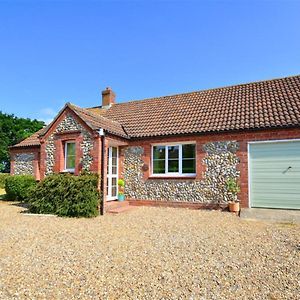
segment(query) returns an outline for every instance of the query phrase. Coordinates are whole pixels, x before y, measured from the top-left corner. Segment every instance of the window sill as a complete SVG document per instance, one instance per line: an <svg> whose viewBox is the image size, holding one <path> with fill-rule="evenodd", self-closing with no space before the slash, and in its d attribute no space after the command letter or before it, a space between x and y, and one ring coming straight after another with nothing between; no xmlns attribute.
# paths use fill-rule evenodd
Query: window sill
<svg viewBox="0 0 300 300"><path fill-rule="evenodd" d="M63 174L68 173L74 174L75 172L75 170L62 170L64 171L59 172Z"/></svg>
<svg viewBox="0 0 300 300"><path fill-rule="evenodd" d="M196 179L196 175L186 176L159 176L151 175L153 176L149 176L148 179L169 179L182 180L186 179L187 180L192 179Z"/></svg>

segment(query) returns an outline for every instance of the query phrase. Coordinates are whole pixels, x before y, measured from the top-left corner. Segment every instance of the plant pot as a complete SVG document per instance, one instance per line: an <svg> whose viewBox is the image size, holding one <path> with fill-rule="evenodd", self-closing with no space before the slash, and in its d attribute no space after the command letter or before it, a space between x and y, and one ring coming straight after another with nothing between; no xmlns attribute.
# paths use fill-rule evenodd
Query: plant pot
<svg viewBox="0 0 300 300"><path fill-rule="evenodd" d="M125 195L123 194L118 194L118 201L124 201L125 199Z"/></svg>
<svg viewBox="0 0 300 300"><path fill-rule="evenodd" d="M228 203L229 211L232 212L239 212L240 208L240 206L239 202L230 202Z"/></svg>

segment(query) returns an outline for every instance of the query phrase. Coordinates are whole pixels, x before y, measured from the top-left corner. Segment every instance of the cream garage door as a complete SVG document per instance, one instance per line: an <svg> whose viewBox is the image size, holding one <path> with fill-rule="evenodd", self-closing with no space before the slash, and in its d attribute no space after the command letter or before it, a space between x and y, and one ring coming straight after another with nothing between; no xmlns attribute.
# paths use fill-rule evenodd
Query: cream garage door
<svg viewBox="0 0 300 300"><path fill-rule="evenodd" d="M256 143L249 143L249 157L250 203L251 207L271 208L294 209L300 209L300 141L291 141Z"/></svg>

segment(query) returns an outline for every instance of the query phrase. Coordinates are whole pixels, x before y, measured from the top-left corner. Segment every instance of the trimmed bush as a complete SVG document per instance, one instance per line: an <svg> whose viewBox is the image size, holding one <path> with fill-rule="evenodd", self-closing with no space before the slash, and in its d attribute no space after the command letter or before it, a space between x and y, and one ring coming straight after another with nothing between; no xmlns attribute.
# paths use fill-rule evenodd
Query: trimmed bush
<svg viewBox="0 0 300 300"><path fill-rule="evenodd" d="M97 189L97 175L91 174L84 174L79 176L75 176L70 174L54 174L47 177L42 181L32 190L28 200L30 204L29 210L34 213L55 214L60 216L79 217L93 217L99 214L97 208L100 198Z"/></svg>
<svg viewBox="0 0 300 300"><path fill-rule="evenodd" d="M10 176L6 177L5 182L6 199L9 200L17 200L22 201L26 200L32 188L33 188L37 185L36 180L34 176L28 175L13 175L15 176Z"/></svg>
<svg viewBox="0 0 300 300"><path fill-rule="evenodd" d="M0 188L3 188L1 189L5 188L5 181L8 176L10 176L10 174L8 173L0 173Z"/></svg>

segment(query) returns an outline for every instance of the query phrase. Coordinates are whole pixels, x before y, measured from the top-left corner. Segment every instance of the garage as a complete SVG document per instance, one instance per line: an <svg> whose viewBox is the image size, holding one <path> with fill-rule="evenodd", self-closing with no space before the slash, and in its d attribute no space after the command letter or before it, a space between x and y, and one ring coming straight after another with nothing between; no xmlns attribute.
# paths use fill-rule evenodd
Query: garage
<svg viewBox="0 0 300 300"><path fill-rule="evenodd" d="M285 141L277 141L255 142L248 144L249 162L249 180L250 202L250 207L267 208L290 209L300 209L300 140L289 140Z"/></svg>

